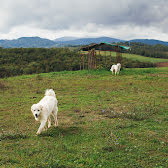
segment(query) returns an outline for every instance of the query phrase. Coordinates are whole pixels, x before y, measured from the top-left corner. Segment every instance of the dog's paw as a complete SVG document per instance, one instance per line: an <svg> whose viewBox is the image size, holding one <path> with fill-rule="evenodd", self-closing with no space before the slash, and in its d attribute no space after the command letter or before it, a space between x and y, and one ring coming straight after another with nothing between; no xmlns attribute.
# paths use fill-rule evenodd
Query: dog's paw
<svg viewBox="0 0 168 168"><path fill-rule="evenodd" d="M36 135L40 135L40 132L37 132Z"/></svg>

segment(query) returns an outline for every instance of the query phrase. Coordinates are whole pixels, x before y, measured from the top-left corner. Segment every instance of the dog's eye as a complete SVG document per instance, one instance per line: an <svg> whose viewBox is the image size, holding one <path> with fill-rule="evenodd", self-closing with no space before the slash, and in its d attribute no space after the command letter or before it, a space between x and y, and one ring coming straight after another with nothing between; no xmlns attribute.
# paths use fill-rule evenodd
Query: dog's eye
<svg viewBox="0 0 168 168"><path fill-rule="evenodd" d="M39 109L38 111L40 111Z"/></svg>

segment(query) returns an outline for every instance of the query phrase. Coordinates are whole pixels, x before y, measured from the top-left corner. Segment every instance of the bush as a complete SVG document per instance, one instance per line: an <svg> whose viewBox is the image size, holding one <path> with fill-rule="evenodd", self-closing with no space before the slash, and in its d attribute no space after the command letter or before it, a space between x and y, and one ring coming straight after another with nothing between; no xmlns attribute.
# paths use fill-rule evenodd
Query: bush
<svg viewBox="0 0 168 168"><path fill-rule="evenodd" d="M1 78L6 77L19 75L26 74L40 73L45 72L47 73L53 71L74 70L79 70L79 53L76 51L71 51L67 48L52 48L48 49L40 48L14 48L10 49L0 49L0 76Z"/></svg>

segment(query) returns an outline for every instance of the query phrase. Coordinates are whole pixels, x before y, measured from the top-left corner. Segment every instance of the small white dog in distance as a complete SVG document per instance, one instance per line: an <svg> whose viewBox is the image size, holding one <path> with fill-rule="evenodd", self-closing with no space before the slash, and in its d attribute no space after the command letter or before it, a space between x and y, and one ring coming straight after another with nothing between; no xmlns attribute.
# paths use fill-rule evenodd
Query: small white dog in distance
<svg viewBox="0 0 168 168"><path fill-rule="evenodd" d="M41 124L36 134L40 134L44 129L45 131L47 120L48 122L48 129L51 125L51 114L53 117L55 122L55 126L58 126L57 116L58 108L57 103L58 105L58 103L54 90L50 89L48 89L45 91L45 95L44 98L40 100L40 102L31 106L31 110L34 116L36 121L40 121L41 123Z"/></svg>
<svg viewBox="0 0 168 168"><path fill-rule="evenodd" d="M119 63L115 64L117 65L112 65L110 71L112 71L112 75L113 73L114 71L116 76L118 74L119 74L121 68L121 64Z"/></svg>
<svg viewBox="0 0 168 168"><path fill-rule="evenodd" d="M121 69L121 64L119 63L117 63L118 69L118 75Z"/></svg>

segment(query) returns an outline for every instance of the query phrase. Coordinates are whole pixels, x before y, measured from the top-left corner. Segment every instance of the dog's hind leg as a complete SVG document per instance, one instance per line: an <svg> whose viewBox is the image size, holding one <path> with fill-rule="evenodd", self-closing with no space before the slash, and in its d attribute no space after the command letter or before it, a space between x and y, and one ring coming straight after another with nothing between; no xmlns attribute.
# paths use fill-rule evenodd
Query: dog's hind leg
<svg viewBox="0 0 168 168"><path fill-rule="evenodd" d="M45 119L41 121L41 124L36 134L40 134L45 127L47 120L48 119Z"/></svg>
<svg viewBox="0 0 168 168"><path fill-rule="evenodd" d="M48 128L52 127L51 126L51 117L49 115L48 120Z"/></svg>
<svg viewBox="0 0 168 168"><path fill-rule="evenodd" d="M47 126L45 125L42 131L46 131L47 130Z"/></svg>
<svg viewBox="0 0 168 168"><path fill-rule="evenodd" d="M57 117L58 107L55 107L52 113L53 119L54 117L55 124L53 125L58 126L58 122Z"/></svg>

